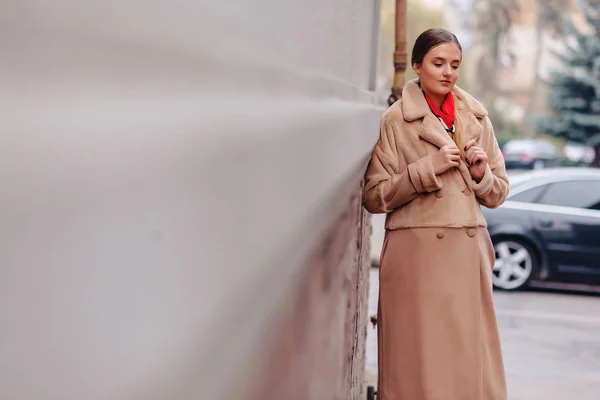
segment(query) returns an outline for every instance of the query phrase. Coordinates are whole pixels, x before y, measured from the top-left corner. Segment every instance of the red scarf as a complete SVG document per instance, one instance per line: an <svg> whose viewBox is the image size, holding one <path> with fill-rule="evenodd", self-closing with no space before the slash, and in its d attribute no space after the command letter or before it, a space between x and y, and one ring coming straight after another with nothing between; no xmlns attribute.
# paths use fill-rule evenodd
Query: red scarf
<svg viewBox="0 0 600 400"><path fill-rule="evenodd" d="M454 97L452 93L453 92L449 92L446 97L441 106L441 109L437 107L426 93L424 93L427 102L429 106L432 111L437 117L441 118L445 125L451 130L455 119L455 110Z"/></svg>

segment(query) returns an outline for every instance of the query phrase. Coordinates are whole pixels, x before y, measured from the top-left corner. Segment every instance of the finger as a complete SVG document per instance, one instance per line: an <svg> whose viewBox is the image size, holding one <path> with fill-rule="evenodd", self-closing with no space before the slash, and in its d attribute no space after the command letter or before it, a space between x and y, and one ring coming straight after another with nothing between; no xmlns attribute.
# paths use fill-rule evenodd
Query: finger
<svg viewBox="0 0 600 400"><path fill-rule="evenodd" d="M472 156L466 157L466 161L467 165L472 166L477 162L476 157L474 155L470 155Z"/></svg>
<svg viewBox="0 0 600 400"><path fill-rule="evenodd" d="M457 147L453 146L445 146L441 149L448 153L452 154L456 153L460 153L459 149Z"/></svg>
<svg viewBox="0 0 600 400"><path fill-rule="evenodd" d="M472 163L481 162L487 162L487 155L484 153L478 153L474 155L472 159Z"/></svg>
<svg viewBox="0 0 600 400"><path fill-rule="evenodd" d="M477 143L476 139L472 139L468 141L464 149L466 151L473 146L477 144Z"/></svg>
<svg viewBox="0 0 600 400"><path fill-rule="evenodd" d="M478 154L478 158L479 157L481 161L486 161L486 162L488 161L488 157L486 153L482 151L482 152Z"/></svg>
<svg viewBox="0 0 600 400"><path fill-rule="evenodd" d="M487 157L487 153L481 149L477 150L473 153L480 156Z"/></svg>
<svg viewBox="0 0 600 400"><path fill-rule="evenodd" d="M465 153L465 155L468 157L472 157L476 152L483 151L482 149L476 146L471 146Z"/></svg>
<svg viewBox="0 0 600 400"><path fill-rule="evenodd" d="M484 150L480 148L476 147L472 147L469 151L470 155L481 154L486 154Z"/></svg>

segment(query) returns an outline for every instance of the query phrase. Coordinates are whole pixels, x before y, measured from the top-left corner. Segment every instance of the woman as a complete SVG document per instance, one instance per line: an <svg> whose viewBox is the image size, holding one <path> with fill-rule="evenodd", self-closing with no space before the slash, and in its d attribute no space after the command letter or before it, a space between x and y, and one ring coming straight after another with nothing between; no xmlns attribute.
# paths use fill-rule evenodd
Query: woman
<svg viewBox="0 0 600 400"><path fill-rule="evenodd" d="M503 361L492 297L491 273L495 256L480 205L492 208L502 205L508 193L508 183L503 158L486 111L472 96L455 86L463 52L455 35L444 30L436 29L423 32L416 41L412 55L412 65L419 77L405 84L401 100L392 105L382 118L380 137L374 149L366 175L363 204L370 213L387 213L385 238L380 261L380 285L378 319L379 367L379 400L503 400L507 399Z"/></svg>

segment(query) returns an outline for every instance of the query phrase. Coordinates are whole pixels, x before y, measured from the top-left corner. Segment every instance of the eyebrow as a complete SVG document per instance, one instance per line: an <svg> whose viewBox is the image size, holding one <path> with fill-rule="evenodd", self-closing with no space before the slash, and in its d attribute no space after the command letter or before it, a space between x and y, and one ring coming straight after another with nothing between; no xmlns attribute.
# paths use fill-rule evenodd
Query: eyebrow
<svg viewBox="0 0 600 400"><path fill-rule="evenodd" d="M435 60L445 61L447 60L442 57L436 57L432 60L436 61ZM461 61L457 59L456 59L451 62L456 62L460 63Z"/></svg>

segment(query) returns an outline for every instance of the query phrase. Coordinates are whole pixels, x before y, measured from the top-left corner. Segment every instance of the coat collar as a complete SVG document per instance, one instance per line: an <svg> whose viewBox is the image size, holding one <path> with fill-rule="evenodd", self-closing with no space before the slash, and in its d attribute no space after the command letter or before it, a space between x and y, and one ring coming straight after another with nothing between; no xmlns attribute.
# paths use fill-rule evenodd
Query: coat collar
<svg viewBox="0 0 600 400"><path fill-rule="evenodd" d="M420 119L431 113L430 109L418 84L418 77L406 83L402 93L402 107L404 119L409 122ZM471 113L477 118L482 118L488 115L487 112L479 102L465 91L455 86L452 91L457 102L459 112L461 112L461 116L467 112Z"/></svg>
<svg viewBox="0 0 600 400"><path fill-rule="evenodd" d="M436 116L432 113L420 88L416 78L406 83L403 90L402 99L402 105L403 117L407 122L423 120L419 130L419 136L425 140L440 148L447 145L452 146L457 146L447 133ZM455 86L452 91L455 97L465 133L465 140L468 141L474 139L479 142L483 129L478 119L483 118L487 116L487 112L480 103L465 91ZM471 176L467 166L461 162L458 168L467 186L471 189Z"/></svg>
<svg viewBox="0 0 600 400"><path fill-rule="evenodd" d="M435 145L440 148L447 145L455 145L453 140L449 136L436 116L432 113L422 92L418 84L418 79L414 79L406 83L403 92L401 102L403 117L407 122L422 120L419 131L419 135L425 140ZM481 124L477 119L487 116L487 112L480 103L465 91L455 86L453 90L457 104L459 114L463 125L465 142L474 139L479 142L483 129Z"/></svg>

